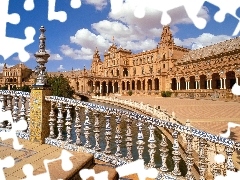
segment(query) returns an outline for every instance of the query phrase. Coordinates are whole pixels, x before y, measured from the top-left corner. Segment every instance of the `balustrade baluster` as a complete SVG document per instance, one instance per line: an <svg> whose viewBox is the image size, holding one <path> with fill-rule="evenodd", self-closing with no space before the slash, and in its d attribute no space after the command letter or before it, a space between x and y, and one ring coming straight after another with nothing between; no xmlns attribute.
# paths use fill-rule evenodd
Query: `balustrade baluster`
<svg viewBox="0 0 240 180"><path fill-rule="evenodd" d="M179 163L181 159L181 158L180 154L181 155L179 151L179 147L178 136L179 132L175 130L175 132L174 130L172 134L173 138L173 150L172 152L173 156L172 158L174 162L174 168L172 172L172 174L176 176L180 176L181 174L179 167Z"/></svg>
<svg viewBox="0 0 240 180"><path fill-rule="evenodd" d="M235 171L235 169L232 157L233 156L234 148L233 148L229 146L227 146L225 150L226 152L227 157L226 161L227 167L226 166L227 170L234 171Z"/></svg>
<svg viewBox="0 0 240 180"><path fill-rule="evenodd" d="M9 93L6 98L7 98L7 110L10 110L12 113L12 100L13 98Z"/></svg>
<svg viewBox="0 0 240 180"><path fill-rule="evenodd" d="M116 147L117 145L115 156L119 158L120 157L122 156L121 149L120 147L122 142L121 129L120 125L121 121L121 116L117 115L116 115L115 119L116 123L116 133L115 137Z"/></svg>
<svg viewBox="0 0 240 180"><path fill-rule="evenodd" d="M168 171L168 168L166 162L168 155L168 153L169 149L167 148L168 144L167 144L165 135L161 134L162 135L162 139L160 144L161 148L160 149L161 153L160 153L162 160L162 165L160 169L160 170L164 172Z"/></svg>
<svg viewBox="0 0 240 180"><path fill-rule="evenodd" d="M56 136L54 132L54 128L56 119L55 115L54 110L56 103L52 101L51 103L51 107L50 116L49 114L50 119L48 120L49 122L50 133L49 134L49 138L56 138Z"/></svg>
<svg viewBox="0 0 240 180"><path fill-rule="evenodd" d="M187 134L186 136L187 144L187 149L186 153L187 155L186 159L187 169L186 179L189 180L195 179L192 173L193 161L192 152L193 154L192 146L193 136L191 134Z"/></svg>
<svg viewBox="0 0 240 180"><path fill-rule="evenodd" d="M31 107L30 102L30 97L28 97L27 100L28 104L27 117L27 125L28 123L27 133L30 133L30 126L29 128L30 120L30 105Z"/></svg>
<svg viewBox="0 0 240 180"><path fill-rule="evenodd" d="M66 124L67 137L66 141L69 143L72 143L73 142L71 133L72 127L72 121L71 112L72 106L68 104L67 104L65 109L67 110L66 121L65 126Z"/></svg>
<svg viewBox="0 0 240 180"><path fill-rule="evenodd" d="M2 109L1 109L3 113L5 111L6 105L6 96L5 95L1 95L0 97L0 101L2 104ZM0 122L0 127L4 127L5 128L7 124L3 123L5 122Z"/></svg>
<svg viewBox="0 0 240 180"><path fill-rule="evenodd" d="M154 168L156 165L154 161L154 157L156 150L155 151L156 145L155 146L156 141L154 135L154 131L155 127L151 124L148 126L149 130L150 134L149 132L149 137L148 142L149 142L148 146L149 148L148 153L149 151L150 160L148 164L148 167Z"/></svg>
<svg viewBox="0 0 240 180"><path fill-rule="evenodd" d="M18 120L18 113L19 107L18 109L19 97L16 95L14 95L14 106L12 114L13 118L13 122L17 122Z"/></svg>
<svg viewBox="0 0 240 180"><path fill-rule="evenodd" d="M88 131L92 128L89 127L91 124L89 120L89 111L87 107L85 107L85 116L84 129L84 133L86 141L84 147L89 148L91 148L90 140L89 138L90 132Z"/></svg>
<svg viewBox="0 0 240 180"><path fill-rule="evenodd" d="M95 118L95 123L94 124L95 130L94 128L95 137L95 141L96 143L94 149L96 151L100 151L101 149L99 143L100 131L99 127L100 129L99 121L99 117L100 113L98 112L94 112L93 114Z"/></svg>
<svg viewBox="0 0 240 180"><path fill-rule="evenodd" d="M79 113L80 109L79 106L76 105L75 107L76 117L75 123L74 128L75 126L76 140L76 145L78 145L78 146L82 145L81 138L80 140L81 132L81 124L80 115L80 111Z"/></svg>
<svg viewBox="0 0 240 180"><path fill-rule="evenodd" d="M111 135L112 134L111 131L110 117L111 117L108 112L105 116L106 122L106 127L105 138L106 142L105 153L107 154L111 154L110 146L108 145L110 145Z"/></svg>
<svg viewBox="0 0 240 180"><path fill-rule="evenodd" d="M57 139L59 140L63 140L64 139L63 136L63 121L64 123L63 118L64 118L63 115L63 105L60 101L57 105L58 111L58 115L57 120L58 118L57 125L58 131L58 135Z"/></svg>
<svg viewBox="0 0 240 180"><path fill-rule="evenodd" d="M203 180L205 180L207 165L207 163L206 158L207 160L206 151L206 140L201 138L199 138L199 166L200 178L198 179Z"/></svg>
<svg viewBox="0 0 240 180"><path fill-rule="evenodd" d="M143 139L144 139L142 131L142 127L143 123L139 120L137 124L138 128L138 141L135 143L139 146L137 146L138 151L139 159L143 159L142 155L143 153L145 141L144 143Z"/></svg>
<svg viewBox="0 0 240 180"><path fill-rule="evenodd" d="M21 103L20 116L20 120L22 120L26 121L26 110L25 105L26 101L26 97L22 96L21 99Z"/></svg>
<svg viewBox="0 0 240 180"><path fill-rule="evenodd" d="M126 121L127 123L127 128L126 139L127 155L126 157L127 161L127 162L131 162L133 158L132 155L132 119L131 121L130 117L127 117Z"/></svg>

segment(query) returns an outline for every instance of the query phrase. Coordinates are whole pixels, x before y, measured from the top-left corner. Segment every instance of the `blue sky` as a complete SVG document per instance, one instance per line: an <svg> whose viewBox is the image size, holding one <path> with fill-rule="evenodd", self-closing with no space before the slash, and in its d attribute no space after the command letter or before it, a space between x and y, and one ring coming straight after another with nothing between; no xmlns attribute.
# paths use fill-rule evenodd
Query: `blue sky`
<svg viewBox="0 0 240 180"><path fill-rule="evenodd" d="M7 23L6 36L24 39L24 29L28 26L34 27L36 31L34 38L34 42L24 49L30 53L31 57L25 64L32 69L37 65L33 55L38 49L39 28L42 24L46 29L46 47L51 56L46 66L48 71L67 71L73 69L83 69L84 64L88 70L90 68L92 56L96 46L102 54L111 45L113 35L116 44L126 49L130 49L134 52L141 52L141 51L155 48L159 40L161 32L162 26L160 22L162 13L161 12L150 8L146 9L146 15L142 18L135 17L133 11L127 8L127 2L131 0L125 2L125 6L116 14L111 13L111 4L109 0L81 0L81 8L73 9L70 5L70 0L56 0L56 11L65 11L67 14L67 19L64 23L57 20L48 21L48 0L34 0L35 8L31 11L26 11L23 6L25 0L10 0L9 9L9 13L17 13L21 16L21 20L19 24L15 25ZM185 10L182 7L168 11L172 19L170 24L175 40L175 44L190 48L197 48L222 41L233 37L232 35L238 23L238 19L229 14L226 17L224 22L220 23L216 22L213 17L219 8L206 2L198 15L208 21L206 26L203 30L198 29L188 17ZM0 55L0 65L6 62L9 66L20 63L17 53L5 60ZM240 9L236 13L240 15Z"/></svg>

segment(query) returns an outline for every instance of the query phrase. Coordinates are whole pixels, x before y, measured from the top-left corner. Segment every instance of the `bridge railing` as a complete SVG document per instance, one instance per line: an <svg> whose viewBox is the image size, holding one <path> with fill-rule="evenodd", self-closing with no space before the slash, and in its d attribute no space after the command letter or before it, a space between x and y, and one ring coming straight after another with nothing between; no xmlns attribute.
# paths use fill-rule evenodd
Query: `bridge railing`
<svg viewBox="0 0 240 180"><path fill-rule="evenodd" d="M235 167L233 161L233 152L240 149L240 143L237 143L230 139L214 135L200 130L190 126L181 125L181 124L155 118L145 115L130 111L107 107L92 103L84 102L72 99L63 98L54 96L47 96L45 101L51 101L51 111L49 121L50 134L45 142L56 146L77 151L81 149L85 151L94 153L96 158L109 162L117 166L125 163L133 161L133 152L135 147L138 155L137 159L143 159L143 152L148 151L149 160L146 166L155 168L157 163L154 157L157 157L161 164L158 170L166 176L167 173L176 177L180 177L184 175L186 179L190 179L194 177L198 179L207 179L212 178L220 174L224 174L228 170L235 171ZM225 155L226 160L220 165L211 160L217 152L210 153L211 148L208 148L212 144L220 148ZM156 136L154 132L160 127L166 129L171 132L171 137L166 137L162 132L160 142L156 142ZM183 157L186 167L186 174L182 174L180 170L180 161ZM199 139L198 150L196 153L193 148L193 141L194 137ZM186 140L186 146L181 146L180 134L185 134ZM143 127L148 127L149 137L143 137ZM104 124L100 126L99 113L104 113ZM85 118L81 119L79 109L84 109ZM71 111L72 109L76 113L75 121ZM137 134L134 135L132 130L135 126ZM169 167L168 161L172 161L173 167ZM126 155L123 157L124 152L122 150L125 145ZM122 129L121 123L125 122L126 126ZM172 145L169 143L168 138L172 138ZM141 104L142 109L149 107ZM115 128L112 127L113 120L115 123ZM181 157L181 150L185 153ZM93 115L92 121L90 120L91 114ZM123 145L123 137L125 137L125 142ZM160 153L155 153L158 148ZM146 148L143 144L148 143ZM105 129L100 129L103 125ZM131 102L132 106L136 103ZM135 121L136 126L132 125ZM136 142L132 141L136 138ZM100 146L105 141L104 145ZM75 135L75 141L73 137Z"/></svg>
<svg viewBox="0 0 240 180"><path fill-rule="evenodd" d="M26 120L28 123L29 125L30 119L30 104L29 106L30 100L30 93L21 91L5 90L0 90L0 97L1 111L10 111L11 113L13 122L17 122L19 120ZM8 120L6 118L6 121L0 123L1 128L5 128L10 129L12 128L12 123ZM29 128L25 131L29 132Z"/></svg>

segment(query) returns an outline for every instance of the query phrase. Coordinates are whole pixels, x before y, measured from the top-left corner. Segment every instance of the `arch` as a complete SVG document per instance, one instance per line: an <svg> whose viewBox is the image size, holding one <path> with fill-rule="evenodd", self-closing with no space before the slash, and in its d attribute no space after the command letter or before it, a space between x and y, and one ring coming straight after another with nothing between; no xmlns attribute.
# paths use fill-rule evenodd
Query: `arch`
<svg viewBox="0 0 240 180"><path fill-rule="evenodd" d="M128 76L128 70L129 69L125 68L123 70L123 76Z"/></svg>
<svg viewBox="0 0 240 180"><path fill-rule="evenodd" d="M137 90L141 90L141 81L139 80L137 80Z"/></svg>
<svg viewBox="0 0 240 180"><path fill-rule="evenodd" d="M219 73L213 73L212 76L212 89L220 89L221 87L220 77Z"/></svg>
<svg viewBox="0 0 240 180"><path fill-rule="evenodd" d="M108 86L108 93L113 93L113 86L112 88L113 84L112 81L109 81Z"/></svg>
<svg viewBox="0 0 240 180"><path fill-rule="evenodd" d="M200 89L207 89L207 79L206 75L200 75Z"/></svg>
<svg viewBox="0 0 240 180"><path fill-rule="evenodd" d="M122 90L125 90L125 83L126 82L122 81Z"/></svg>
<svg viewBox="0 0 240 180"><path fill-rule="evenodd" d="M114 82L114 89L113 93L118 92L118 82Z"/></svg>
<svg viewBox="0 0 240 180"><path fill-rule="evenodd" d="M154 79L155 86L155 90L159 90L159 79L157 78Z"/></svg>
<svg viewBox="0 0 240 180"><path fill-rule="evenodd" d="M185 79L186 78L182 77L180 79L180 90L186 90L186 84Z"/></svg>
<svg viewBox="0 0 240 180"><path fill-rule="evenodd" d="M189 89L196 89L195 76L190 76Z"/></svg>
<svg viewBox="0 0 240 180"><path fill-rule="evenodd" d="M176 78L172 78L172 82L171 87L172 90L177 90L177 82Z"/></svg>
<svg viewBox="0 0 240 180"><path fill-rule="evenodd" d="M150 79L148 79L147 84L147 90L152 90L152 80Z"/></svg>
<svg viewBox="0 0 240 180"><path fill-rule="evenodd" d="M130 83L131 82L127 81L127 90L130 90Z"/></svg>
<svg viewBox="0 0 240 180"><path fill-rule="evenodd" d="M135 90L135 80L132 80L132 90Z"/></svg>
<svg viewBox="0 0 240 180"><path fill-rule="evenodd" d="M236 82L235 72L233 71L230 71L226 72L226 89L232 89L232 87Z"/></svg>

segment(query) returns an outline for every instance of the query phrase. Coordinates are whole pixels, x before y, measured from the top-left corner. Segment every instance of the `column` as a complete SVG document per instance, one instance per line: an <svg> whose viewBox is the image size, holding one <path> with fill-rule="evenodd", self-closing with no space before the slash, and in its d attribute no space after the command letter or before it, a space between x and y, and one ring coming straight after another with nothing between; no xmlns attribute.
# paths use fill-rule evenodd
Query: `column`
<svg viewBox="0 0 240 180"><path fill-rule="evenodd" d="M114 90L114 82L112 86L113 92L114 93L115 93Z"/></svg>
<svg viewBox="0 0 240 180"><path fill-rule="evenodd" d="M195 81L195 89L198 89L198 81Z"/></svg>
<svg viewBox="0 0 240 180"><path fill-rule="evenodd" d="M145 81L142 81L142 85L141 89L143 92L144 83L143 82Z"/></svg>
<svg viewBox="0 0 240 180"><path fill-rule="evenodd" d="M190 81L188 81L188 91L190 88Z"/></svg>
<svg viewBox="0 0 240 180"><path fill-rule="evenodd" d="M137 90L137 80L135 80L135 93Z"/></svg>
<svg viewBox="0 0 240 180"><path fill-rule="evenodd" d="M200 89L200 81L198 81L198 89Z"/></svg>
<svg viewBox="0 0 240 180"><path fill-rule="evenodd" d="M51 87L47 86L46 82L45 69L46 69L45 64L50 56L46 51L45 48L45 41L46 39L44 34L45 30L45 29L42 25L40 29L41 34L39 38L40 42L39 49L39 51L33 55L36 57L36 62L40 64L36 82L32 87L30 98L31 109L30 114L29 130L30 130L29 136L29 140L32 142L40 144L44 144L45 142L45 138L49 135L50 131L49 124L48 119L49 121L49 116L51 108L51 102L45 100L46 95L47 96L51 96L52 94Z"/></svg>
<svg viewBox="0 0 240 180"><path fill-rule="evenodd" d="M208 81L210 80L207 80L207 89L209 89L209 82Z"/></svg>
<svg viewBox="0 0 240 180"><path fill-rule="evenodd" d="M100 96L102 92L102 84L100 84Z"/></svg>
<svg viewBox="0 0 240 180"><path fill-rule="evenodd" d="M236 83L238 86L238 77L236 77Z"/></svg>
<svg viewBox="0 0 240 180"><path fill-rule="evenodd" d="M187 81L185 82L186 86L185 88L187 91L188 87L188 82Z"/></svg>
<svg viewBox="0 0 240 180"><path fill-rule="evenodd" d="M96 92L95 85L94 83L93 85L93 93L95 93Z"/></svg>
<svg viewBox="0 0 240 180"><path fill-rule="evenodd" d="M125 82L125 92L127 89L127 82Z"/></svg>
<svg viewBox="0 0 240 180"><path fill-rule="evenodd" d="M210 89L212 89L212 79L210 79Z"/></svg>
<svg viewBox="0 0 240 180"><path fill-rule="evenodd" d="M226 89L226 78L223 78L223 81L224 89Z"/></svg>
<svg viewBox="0 0 240 180"><path fill-rule="evenodd" d="M108 93L108 84L106 84L106 93Z"/></svg>
<svg viewBox="0 0 240 180"><path fill-rule="evenodd" d="M220 78L220 89L223 89L222 84L222 78Z"/></svg>

